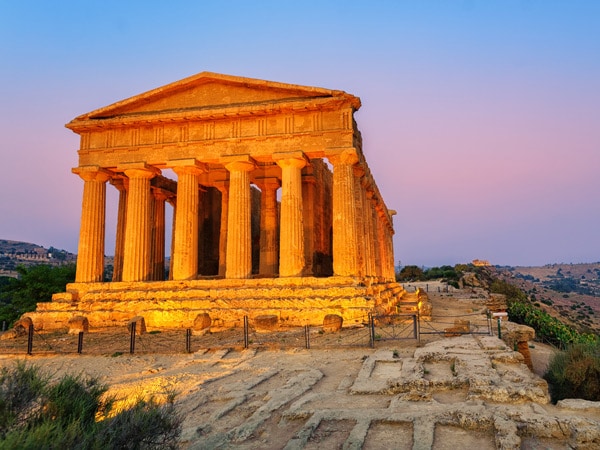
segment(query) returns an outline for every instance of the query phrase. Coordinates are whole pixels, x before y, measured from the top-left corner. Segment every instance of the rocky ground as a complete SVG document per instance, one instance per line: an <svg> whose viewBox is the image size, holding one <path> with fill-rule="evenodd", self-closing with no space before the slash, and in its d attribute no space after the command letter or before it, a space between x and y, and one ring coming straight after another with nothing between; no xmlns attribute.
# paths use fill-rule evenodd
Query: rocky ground
<svg viewBox="0 0 600 450"><path fill-rule="evenodd" d="M485 321L480 317L486 300L477 291L437 292L439 285L428 286L433 305L433 319L425 329L442 329L456 317L468 316L482 333L448 338L435 334L424 335L420 344L415 340L378 340L374 349L367 346L324 346L316 348L264 346L196 348L191 354L123 353L108 355L74 354L0 355L0 366L11 364L18 357L40 365L53 374L84 372L101 378L124 403L138 395L155 395L160 398L170 391L177 392L177 406L183 417L182 449L236 448L303 449L339 448L352 449L474 449L600 448L600 404L580 401L566 401L558 405L549 404L546 383L524 365L522 357L496 338L485 333ZM552 349L533 342L531 348L535 373L543 373Z"/></svg>

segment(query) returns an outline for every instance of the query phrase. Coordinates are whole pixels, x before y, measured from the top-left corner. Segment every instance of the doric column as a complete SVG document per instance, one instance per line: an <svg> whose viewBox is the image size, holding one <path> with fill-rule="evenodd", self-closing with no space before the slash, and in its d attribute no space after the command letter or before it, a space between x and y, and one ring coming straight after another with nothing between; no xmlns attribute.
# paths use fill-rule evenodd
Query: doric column
<svg viewBox="0 0 600 450"><path fill-rule="evenodd" d="M129 189L127 207L127 215L125 237L125 245L122 281L146 281L150 279L151 269L151 201L150 182L153 177L160 174L159 170L144 163L121 164L118 169L123 171L129 179Z"/></svg>
<svg viewBox="0 0 600 450"><path fill-rule="evenodd" d="M111 173L96 166L72 168L72 172L80 176L84 181L81 222L76 271L76 282L103 282L105 233L106 183L110 179Z"/></svg>
<svg viewBox="0 0 600 450"><path fill-rule="evenodd" d="M333 153L327 155L330 162L334 166L333 173L333 263L334 275L341 276L358 276L359 268L356 223L356 211L354 197L354 178L353 167L358 161L358 156L355 149L349 149L344 151Z"/></svg>
<svg viewBox="0 0 600 450"><path fill-rule="evenodd" d="M250 172L255 169L256 165L253 159L248 156L233 156L221 158L230 174L228 214L226 255L226 278L249 278L252 272L251 211Z"/></svg>
<svg viewBox="0 0 600 450"><path fill-rule="evenodd" d="M388 210L388 216L389 218L387 230L388 246L388 258L387 262L388 272L388 279L395 282L395 263L393 243L393 238L394 232L392 219L396 212L395 210Z"/></svg>
<svg viewBox="0 0 600 450"><path fill-rule="evenodd" d="M305 264L304 241L302 191L301 170L308 163L302 152L290 152L273 154L273 158L282 171L281 213L280 224L280 244L279 277L295 277L302 276Z"/></svg>
<svg viewBox="0 0 600 450"><path fill-rule="evenodd" d="M152 236L152 246L151 263L152 271L151 280L161 281L165 279L165 202L168 197L161 189L153 189L153 213Z"/></svg>
<svg viewBox="0 0 600 450"><path fill-rule="evenodd" d="M375 259L374 252L375 240L373 236L372 209L370 198L372 195L372 190L369 194L370 188L368 176L363 173L358 187L360 191L360 199L362 210L363 221L362 222L364 239L362 239L364 248L364 274L367 276L372 277L376 276Z"/></svg>
<svg viewBox="0 0 600 450"><path fill-rule="evenodd" d="M369 234L371 242L371 272L373 276L381 277L381 259L379 255L379 251L377 231L377 216L375 206L374 191L371 189L367 189L366 193L367 199Z"/></svg>
<svg viewBox="0 0 600 450"><path fill-rule="evenodd" d="M123 260L125 240L126 213L127 207L127 201L128 193L127 180L122 178L113 178L110 182L119 192L118 212L116 230L116 235L112 281L117 282L122 280Z"/></svg>
<svg viewBox="0 0 600 450"><path fill-rule="evenodd" d="M264 178L256 181L257 184L261 190L261 206L260 243L259 274L271 277L278 275L279 261L278 216L277 203L277 190L281 184L277 178Z"/></svg>
<svg viewBox="0 0 600 450"><path fill-rule="evenodd" d="M216 182L215 187L221 192L221 212L220 219L219 242L219 262L218 275L224 277L226 273L226 262L227 240L228 211L229 197L229 185L227 181Z"/></svg>
<svg viewBox="0 0 600 450"><path fill-rule="evenodd" d="M364 168L357 164L358 165L353 166L354 178L354 199L356 211L355 218L356 216L357 249L358 269L359 276L365 276L367 273L367 239L365 233L365 210L363 200L361 180L365 173Z"/></svg>
<svg viewBox="0 0 600 450"><path fill-rule="evenodd" d="M388 262L390 258L389 253L389 245L387 229L385 222L385 213L383 210L381 204L377 208L378 219L377 224L377 229L379 249L381 270L382 277L387 280L389 277Z"/></svg>
<svg viewBox="0 0 600 450"><path fill-rule="evenodd" d="M315 193L316 189L316 177L311 173L302 175L302 192L304 235L304 247L305 261L304 276L310 276L314 275L314 271L315 237L317 231L315 226L318 222L319 218L316 217L316 197Z"/></svg>
<svg viewBox="0 0 600 450"><path fill-rule="evenodd" d="M180 160L168 162L178 177L176 221L175 226L173 259L171 268L174 280L182 280L195 279L198 274L198 225L199 203L199 176L206 171L206 166L194 160Z"/></svg>
<svg viewBox="0 0 600 450"><path fill-rule="evenodd" d="M169 262L170 262L168 279L173 281L173 276L172 263L174 259L175 238L176 222L177 200L177 196L171 197L168 201L172 206L173 210L172 217L171 234L170 253L170 257Z"/></svg>

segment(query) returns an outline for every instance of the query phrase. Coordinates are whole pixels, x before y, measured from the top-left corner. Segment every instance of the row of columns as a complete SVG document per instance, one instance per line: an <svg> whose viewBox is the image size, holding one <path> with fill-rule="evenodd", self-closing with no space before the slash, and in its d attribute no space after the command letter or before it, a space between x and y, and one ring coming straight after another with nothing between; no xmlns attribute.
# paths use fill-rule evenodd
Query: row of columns
<svg viewBox="0 0 600 450"><path fill-rule="evenodd" d="M386 225L386 212L364 182L364 173L357 169L358 156L354 149L326 154L333 167L333 201L332 205L333 273L339 276L376 276L393 279L392 231ZM114 271L122 281L143 281L160 279L161 263L164 259L164 204L167 197L157 195L153 202L149 181L161 171L142 162L120 165L117 170L124 173L128 180L111 180L120 192L118 228ZM308 162L304 154L299 152L274 153L273 159L281 169L281 208L279 222L277 216L277 192L280 180L273 178L255 180L262 191L261 204L260 274L284 277L302 276L306 267L303 203L302 170ZM229 182L215 183L222 197L219 254L219 274L229 278L250 278L252 271L251 207L250 174L258 166L250 156L227 156L220 160L229 173ZM195 279L198 274L198 221L200 176L208 170L206 165L194 159L169 161L169 165L178 176L177 203L174 215L171 278L175 280ZM81 167L72 170L84 180L84 189L76 282L102 282L104 246L106 183L113 174L99 167Z"/></svg>

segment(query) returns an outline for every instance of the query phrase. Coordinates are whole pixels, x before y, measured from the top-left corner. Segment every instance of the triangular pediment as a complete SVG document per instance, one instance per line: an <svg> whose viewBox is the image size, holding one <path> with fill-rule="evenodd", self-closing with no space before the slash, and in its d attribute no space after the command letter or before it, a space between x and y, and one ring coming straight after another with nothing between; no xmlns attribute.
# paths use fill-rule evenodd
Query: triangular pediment
<svg viewBox="0 0 600 450"><path fill-rule="evenodd" d="M277 103L289 101L300 101L321 98L331 98L338 97L350 99L359 99L342 91L329 90L322 88L302 86L234 76L224 75L208 72L203 72L193 76L118 102L77 117L73 122L103 119L134 115L163 114L179 111L229 108L234 107L245 108L267 103Z"/></svg>

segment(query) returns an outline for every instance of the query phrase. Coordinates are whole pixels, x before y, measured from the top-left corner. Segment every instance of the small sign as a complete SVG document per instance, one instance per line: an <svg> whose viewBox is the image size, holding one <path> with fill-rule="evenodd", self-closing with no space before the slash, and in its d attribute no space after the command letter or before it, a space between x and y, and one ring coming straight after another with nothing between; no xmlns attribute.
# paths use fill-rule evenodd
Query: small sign
<svg viewBox="0 0 600 450"><path fill-rule="evenodd" d="M492 317L507 317L508 315L508 313L506 312L494 312L493 314L492 312Z"/></svg>

